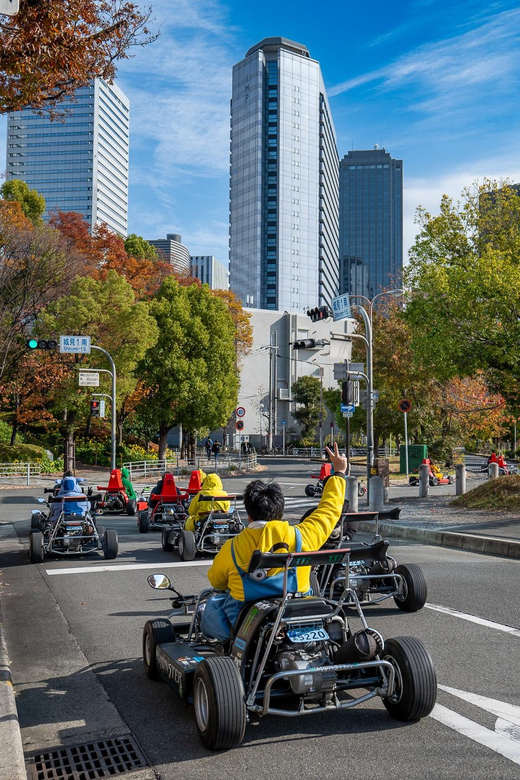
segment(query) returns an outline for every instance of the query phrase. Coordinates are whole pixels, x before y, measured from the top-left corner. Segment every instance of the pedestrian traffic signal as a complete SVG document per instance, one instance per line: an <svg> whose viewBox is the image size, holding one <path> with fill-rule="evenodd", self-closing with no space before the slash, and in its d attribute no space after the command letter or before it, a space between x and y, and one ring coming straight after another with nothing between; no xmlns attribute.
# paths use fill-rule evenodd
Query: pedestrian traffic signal
<svg viewBox="0 0 520 780"><path fill-rule="evenodd" d="M322 306L307 310L307 316L309 316L313 322L314 322L326 319L332 316L327 306Z"/></svg>
<svg viewBox="0 0 520 780"><path fill-rule="evenodd" d="M100 415L100 401L98 400L91 400L90 407L90 411L91 417L99 417Z"/></svg>
<svg viewBox="0 0 520 780"><path fill-rule="evenodd" d="M57 349L59 345L57 340L52 339L40 340L35 338L31 338L26 341L26 346L32 350L39 349L52 350Z"/></svg>
<svg viewBox="0 0 520 780"><path fill-rule="evenodd" d="M354 404L354 383L347 379L342 382L341 400L343 405L350 405Z"/></svg>
<svg viewBox="0 0 520 780"><path fill-rule="evenodd" d="M293 350L304 349L313 349L317 347L315 339L306 339L304 340L295 341L291 344L293 345Z"/></svg>

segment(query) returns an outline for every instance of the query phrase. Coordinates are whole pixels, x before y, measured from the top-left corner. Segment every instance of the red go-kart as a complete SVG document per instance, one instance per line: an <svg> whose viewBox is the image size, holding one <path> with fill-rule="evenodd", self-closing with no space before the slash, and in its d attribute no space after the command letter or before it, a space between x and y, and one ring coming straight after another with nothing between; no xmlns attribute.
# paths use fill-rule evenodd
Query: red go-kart
<svg viewBox="0 0 520 780"><path fill-rule="evenodd" d="M138 528L140 533L147 533L152 527L167 531L183 529L187 514L187 506L190 496L188 491L181 491L177 488L173 474L168 473L164 475L161 493L157 494L152 492L150 496L150 505L139 502L141 507L138 516Z"/></svg>
<svg viewBox="0 0 520 780"><path fill-rule="evenodd" d="M103 498L96 503L96 511L98 514L107 513L118 513L125 512L130 516L135 516L137 509L137 500L129 498L122 482L121 473L119 469L113 469L110 474L108 486L98 486L97 491L103 491Z"/></svg>

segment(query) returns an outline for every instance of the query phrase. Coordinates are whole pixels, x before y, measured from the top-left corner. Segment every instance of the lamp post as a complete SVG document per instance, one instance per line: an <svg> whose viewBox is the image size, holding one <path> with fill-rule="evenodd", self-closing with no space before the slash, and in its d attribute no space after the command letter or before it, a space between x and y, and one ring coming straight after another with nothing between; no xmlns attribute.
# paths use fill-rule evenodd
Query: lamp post
<svg viewBox="0 0 520 780"><path fill-rule="evenodd" d="M323 387L324 369L322 365L317 363L315 359L310 362L315 364L319 368L320 372L320 401L319 424L319 436L320 458L323 458Z"/></svg>

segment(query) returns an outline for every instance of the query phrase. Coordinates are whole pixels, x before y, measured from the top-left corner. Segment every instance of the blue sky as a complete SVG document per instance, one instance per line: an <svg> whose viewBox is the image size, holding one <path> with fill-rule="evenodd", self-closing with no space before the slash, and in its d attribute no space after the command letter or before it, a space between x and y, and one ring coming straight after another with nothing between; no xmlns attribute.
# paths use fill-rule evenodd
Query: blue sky
<svg viewBox="0 0 520 780"><path fill-rule="evenodd" d="M129 230L150 239L164 237L167 232L179 232L192 254L213 254L226 264L228 251L229 111L232 65L241 59L249 47L266 36L284 36L305 44L321 65L336 128L340 157L351 149L367 149L381 143L393 156L404 160L405 212L405 249L411 245L415 234L414 213L418 204L436 212L442 193L458 198L462 189L485 177L520 181L519 139L520 135L520 7L510 0L484 3L471 0L403 0L365 3L331 0L320 3L290 0L251 2L240 0L150 0L162 35L150 46L134 50L135 56L119 65L118 83L131 99L130 199Z"/></svg>

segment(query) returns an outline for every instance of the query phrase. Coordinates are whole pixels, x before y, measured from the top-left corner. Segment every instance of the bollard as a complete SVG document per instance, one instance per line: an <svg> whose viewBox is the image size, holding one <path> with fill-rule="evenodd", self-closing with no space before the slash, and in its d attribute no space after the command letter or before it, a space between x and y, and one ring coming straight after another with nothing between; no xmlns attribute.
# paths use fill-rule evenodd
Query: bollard
<svg viewBox="0 0 520 780"><path fill-rule="evenodd" d="M358 485L358 478L349 475L346 479L346 493L345 497L349 507L348 512L359 512Z"/></svg>
<svg viewBox="0 0 520 780"><path fill-rule="evenodd" d="M375 476L370 478L369 507L369 511L382 511L384 508L384 481L382 477Z"/></svg>
<svg viewBox="0 0 520 780"><path fill-rule="evenodd" d="M495 479L499 477L499 467L498 463L490 463L488 467L488 478L491 479Z"/></svg>
<svg viewBox="0 0 520 780"><path fill-rule="evenodd" d="M429 464L421 464L419 470L419 498L427 498L429 494Z"/></svg>
<svg viewBox="0 0 520 780"><path fill-rule="evenodd" d="M456 495L462 495L466 493L466 470L464 464L456 464Z"/></svg>

